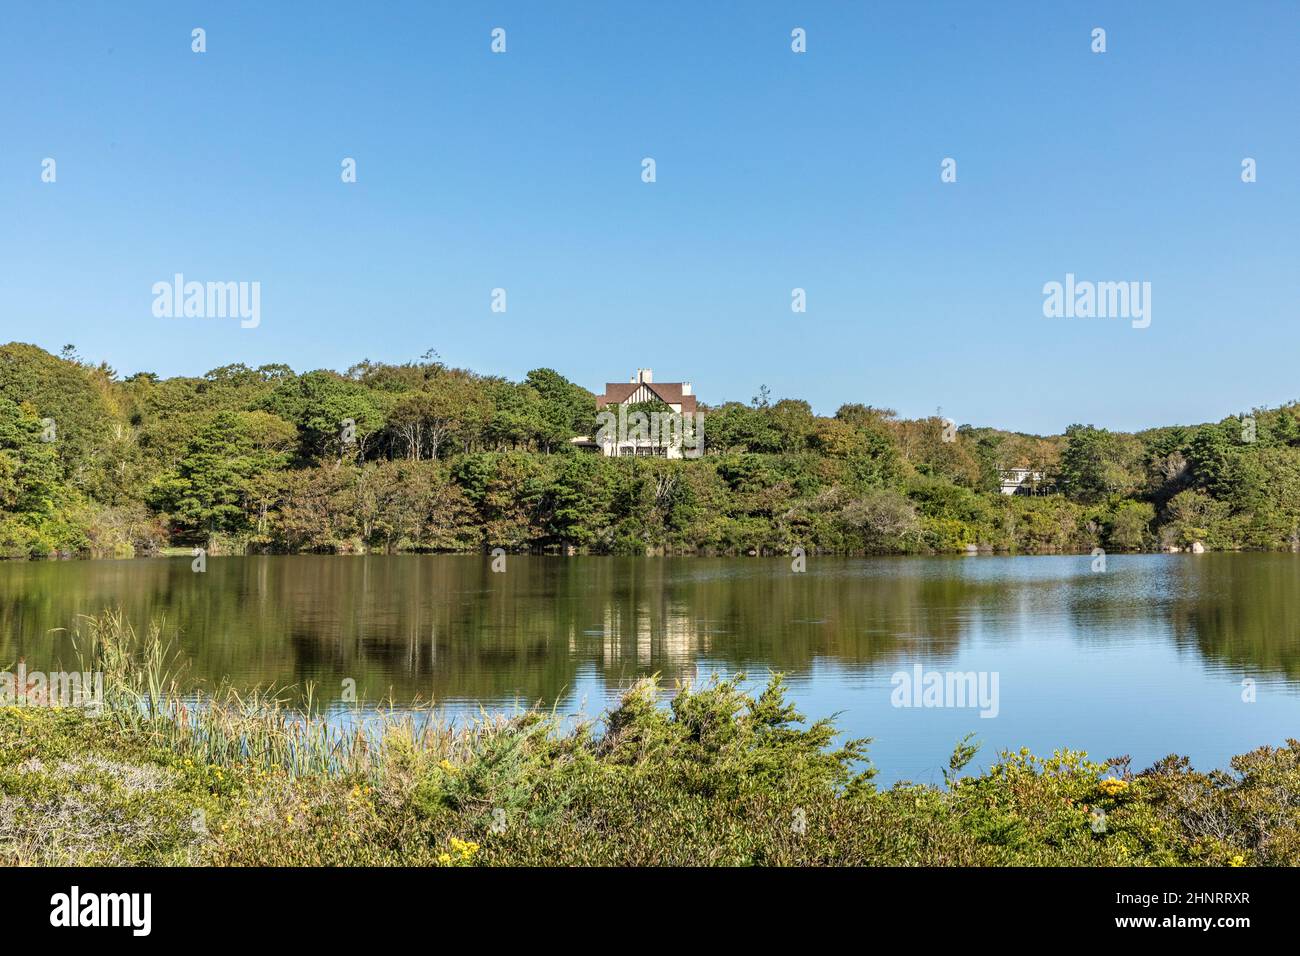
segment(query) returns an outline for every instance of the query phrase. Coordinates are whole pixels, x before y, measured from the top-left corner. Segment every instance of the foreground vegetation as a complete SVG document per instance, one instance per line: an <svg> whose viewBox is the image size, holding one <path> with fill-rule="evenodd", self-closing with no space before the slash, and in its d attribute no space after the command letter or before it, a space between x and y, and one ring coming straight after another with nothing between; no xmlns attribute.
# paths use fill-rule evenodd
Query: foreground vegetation
<svg viewBox="0 0 1300 956"><path fill-rule="evenodd" d="M85 665L105 672L105 706L97 717L72 709L0 707L0 863L146 865L1300 865L1300 741L1236 757L1231 772L1198 773L1174 756L1136 775L1123 758L1101 764L1067 751L1045 759L1009 752L978 776L959 775L976 751L964 741L954 749L946 786L874 787L864 741L839 741L830 720L806 724L785 700L779 677L754 697L732 680L680 691L664 707L652 681L634 686L601 725L568 726L554 714L532 711L457 728L409 715L384 718L367 733L339 732L317 717L288 712L270 695L188 694L157 629L139 636L119 618L109 615L87 623L79 637Z"/></svg>
<svg viewBox="0 0 1300 956"><path fill-rule="evenodd" d="M575 452L568 439L595 433L595 396L552 370L536 369L520 383L448 367L431 355L400 366L363 361L343 374L321 370L297 374L284 365L222 367L199 377L120 376L110 367L83 362L70 345L58 358L30 344L0 345L0 557L150 555L166 547L206 546L212 553L574 549L602 553L846 552L955 552L973 548L1032 552L1151 549L1165 547L1300 549L1300 408L1295 404L1211 423L1122 434L1079 424L1047 437L947 424L940 416L908 421L885 409L849 403L827 418L797 399L771 400L763 387L752 401L705 406L705 454L697 460L607 459ZM1016 498L999 494L1000 473L1014 467L1034 470L1052 494Z"/></svg>

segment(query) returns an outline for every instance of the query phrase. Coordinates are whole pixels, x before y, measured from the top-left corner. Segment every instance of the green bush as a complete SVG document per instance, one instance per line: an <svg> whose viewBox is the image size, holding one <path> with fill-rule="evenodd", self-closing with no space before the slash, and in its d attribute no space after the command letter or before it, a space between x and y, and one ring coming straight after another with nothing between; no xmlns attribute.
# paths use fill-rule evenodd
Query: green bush
<svg viewBox="0 0 1300 956"><path fill-rule="evenodd" d="M1226 771L1195 773L1184 758L1170 757L1135 775L1124 757L1101 763L1067 750L1042 759L1025 751L1006 753L979 775L960 776L979 746L966 740L955 746L944 786L901 784L878 790L863 740L840 741L829 719L807 724L786 700L780 677L752 696L738 678L680 691L665 703L652 680L634 685L598 728L533 711L459 728L394 726L369 742L335 740L270 713L264 721L242 699L238 715L222 716L225 701L178 733L165 728L180 712L163 706L144 713L130 695L111 694L109 712L98 719L70 710L0 707L0 821L0 862L81 864L336 865L994 865L1300 865L1300 741L1239 756ZM109 661L114 687L147 687L159 681L134 678L130 649ZM258 749L212 745L233 726Z"/></svg>

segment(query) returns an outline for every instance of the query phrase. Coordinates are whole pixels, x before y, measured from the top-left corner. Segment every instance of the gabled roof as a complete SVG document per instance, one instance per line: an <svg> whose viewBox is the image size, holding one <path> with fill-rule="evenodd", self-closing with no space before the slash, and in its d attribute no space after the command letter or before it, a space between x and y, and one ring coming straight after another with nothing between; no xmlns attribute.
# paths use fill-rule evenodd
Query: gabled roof
<svg viewBox="0 0 1300 956"><path fill-rule="evenodd" d="M597 407L603 407L610 404L624 404L642 387L656 395L660 400L669 405L680 405L682 413L694 413L697 408L696 395L682 395L683 383L666 383L633 382L629 383L606 383L605 395L597 398Z"/></svg>

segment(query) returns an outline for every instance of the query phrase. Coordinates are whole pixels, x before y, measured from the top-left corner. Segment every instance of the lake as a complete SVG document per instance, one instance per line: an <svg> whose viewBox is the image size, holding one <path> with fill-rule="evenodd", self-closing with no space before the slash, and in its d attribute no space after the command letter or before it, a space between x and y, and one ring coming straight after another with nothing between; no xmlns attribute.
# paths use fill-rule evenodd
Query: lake
<svg viewBox="0 0 1300 956"><path fill-rule="evenodd" d="M190 558L0 564L0 668L25 657L29 671L74 663L65 633L80 616L120 606L136 624L164 616L195 677L213 684L225 675L240 686L317 682L319 698L337 697L344 679L352 678L365 698L433 699L452 716L539 702L596 715L634 679L658 671L666 683L743 671L760 681L770 669L786 673L793 698L810 719L835 714L846 733L875 738L870 751L881 780L939 781L954 743L970 731L985 743L972 768L987 766L998 750L1025 746L1042 755L1067 746L1099 758L1129 753L1136 770L1171 752L1186 754L1202 770L1226 765L1231 755L1300 734L1300 556L1285 554L1110 555L1099 573L1091 556L808 558L806 573L793 573L790 558L706 558L508 557L504 573L493 573L489 556L278 556L208 559L206 573L192 572ZM948 683L940 706L899 706L895 674L917 675L917 668ZM996 693L995 708L955 696L947 672L972 673Z"/></svg>

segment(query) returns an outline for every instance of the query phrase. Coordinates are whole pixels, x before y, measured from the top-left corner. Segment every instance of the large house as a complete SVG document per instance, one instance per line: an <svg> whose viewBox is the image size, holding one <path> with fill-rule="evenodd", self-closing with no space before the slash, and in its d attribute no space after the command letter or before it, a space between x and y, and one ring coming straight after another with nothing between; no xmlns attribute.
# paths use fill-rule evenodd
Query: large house
<svg viewBox="0 0 1300 956"><path fill-rule="evenodd" d="M1021 467L1005 470L1000 473L1001 485L1001 493L1005 495L1037 495L1049 493L1052 489L1051 485L1046 481L1044 472Z"/></svg>
<svg viewBox="0 0 1300 956"><path fill-rule="evenodd" d="M613 427L603 427L595 439L586 436L572 439L574 446L610 457L647 456L678 458L683 457L683 447L692 448L692 438L702 438L695 432L697 421L697 401L690 382L654 382L652 369L639 367L627 383L606 383L604 394L596 397L597 410L617 417ZM651 420L640 427L635 419L630 424L626 408L646 403L661 403L671 410L673 421ZM683 425L687 441L682 440ZM608 424L610 419L607 415L604 420Z"/></svg>

